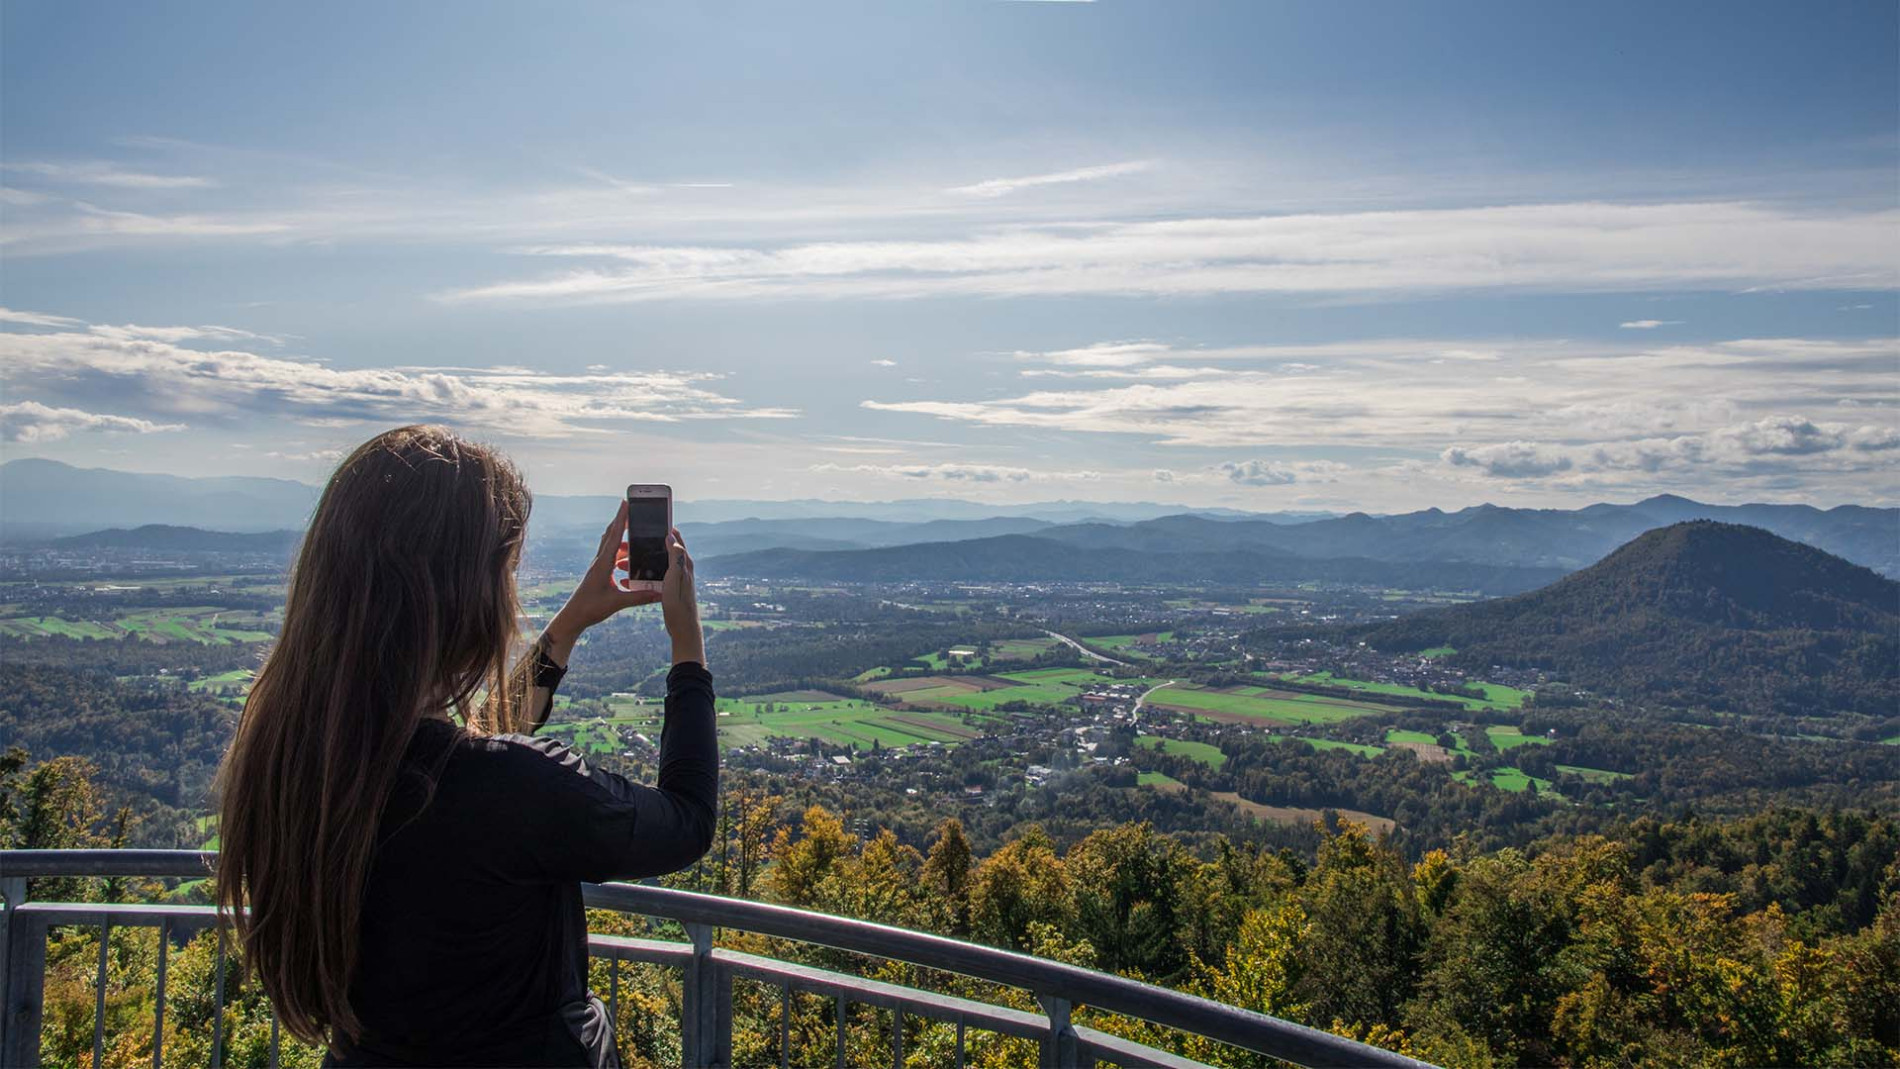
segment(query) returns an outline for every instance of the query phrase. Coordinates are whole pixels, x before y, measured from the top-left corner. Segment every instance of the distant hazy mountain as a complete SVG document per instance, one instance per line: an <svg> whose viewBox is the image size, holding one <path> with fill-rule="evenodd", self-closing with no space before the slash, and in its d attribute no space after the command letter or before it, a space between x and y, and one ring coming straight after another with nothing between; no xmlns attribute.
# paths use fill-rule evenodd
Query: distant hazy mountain
<svg viewBox="0 0 1900 1069"><path fill-rule="evenodd" d="M9 539L44 538L110 528L162 523L241 532L303 528L322 488L284 479L241 477L196 478L84 468L36 457L0 463L0 535ZM940 521L977 523L1011 518L1047 524L1089 521L1130 522L1179 513L1280 522L1302 522L1332 514L1305 512L1266 514L1224 509L1197 510L1155 503L1049 502L1003 506L951 499L913 499L878 502L841 502L810 499L779 501L683 498L675 505L681 524L855 520L917 525ZM619 498L616 487L601 495L537 495L531 534L553 537L581 529L597 530L612 514ZM812 539L870 545L892 544L886 540L767 527L767 538L810 544ZM1000 526L984 533L1007 533Z"/></svg>
<svg viewBox="0 0 1900 1069"><path fill-rule="evenodd" d="M256 553L288 556L301 537L301 531L284 530L255 533L241 533L210 531L197 528L153 524L131 529L114 528L50 540L49 544L57 548L80 549L134 549L185 552Z"/></svg>
<svg viewBox="0 0 1900 1069"><path fill-rule="evenodd" d="M1527 569L1468 563L1393 563L1354 558L1325 559L1300 557L1268 550L1174 545L1163 552L1114 547L1081 550L1075 545L1039 535L1008 535L999 537L844 551L769 550L711 558L700 566L707 575L839 581L965 580L983 582L1206 582L1248 584L1264 581L1324 581L1465 590L1501 595L1531 589L1562 574L1555 569Z"/></svg>
<svg viewBox="0 0 1900 1069"><path fill-rule="evenodd" d="M1050 528L1040 536L1093 548L1153 549L1169 546L1211 549L1250 548L1313 557L1355 556L1388 561L1453 561L1573 570L1594 562L1644 531L1690 519L1713 519L1759 527L1889 574L1900 574L1900 510L1842 506L1825 511L1801 505L1712 506L1673 496L1659 496L1631 505L1598 504L1577 510L1532 510L1483 505L1448 513L1437 509L1390 516L1371 516L1363 513L1293 525L1174 516L1126 525L1082 524Z"/></svg>
<svg viewBox="0 0 1900 1069"><path fill-rule="evenodd" d="M304 528L318 497L318 488L288 480L246 477L193 478L81 468L50 460L27 458L0 464L0 524L8 538L48 537L114 527L123 528L147 524L179 525L226 531L249 532Z"/></svg>
<svg viewBox="0 0 1900 1069"><path fill-rule="evenodd" d="M1600 504L1576 510L1520 509L1486 505L1449 512L1433 509L1397 515L1236 512L1228 509L1189 510L1155 503L1051 502L1003 507L943 498L881 502L680 500L675 517L701 559L778 548L837 551L1029 534L1083 548L1208 553L1239 551L1319 559L1348 557L1393 562L1447 562L1569 571L1589 565L1644 531L1693 518L1754 525L1892 575L1900 575L1900 509L1841 506L1825 511L1802 505L1711 506L1667 494L1630 505ZM12 541L155 523L240 532L303 528L320 488L286 480L251 478L189 478L77 468L50 460L22 459L0 465L0 535ZM619 499L612 494L536 497L529 538L551 559L588 551Z"/></svg>
<svg viewBox="0 0 1900 1069"><path fill-rule="evenodd" d="M1479 668L1494 664L1545 668L1576 684L1615 694L1685 706L1816 715L1849 710L1888 718L1900 711L1900 584L1828 553L1746 526L1694 520L1647 532L1598 563L1540 590L1510 598L1422 613L1364 631L1361 637L1377 648L1399 652L1444 646L1456 648L1455 660Z"/></svg>

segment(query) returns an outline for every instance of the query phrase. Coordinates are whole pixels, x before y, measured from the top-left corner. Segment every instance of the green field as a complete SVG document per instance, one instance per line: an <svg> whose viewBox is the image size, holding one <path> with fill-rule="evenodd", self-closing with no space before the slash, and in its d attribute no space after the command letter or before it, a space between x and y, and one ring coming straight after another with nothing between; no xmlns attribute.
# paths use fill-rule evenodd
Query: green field
<svg viewBox="0 0 1900 1069"><path fill-rule="evenodd" d="M1346 742L1336 740L1274 734L1267 737L1272 741L1279 742L1291 740L1304 743L1316 750L1324 751L1331 750L1341 750L1354 753L1362 757L1375 758L1385 752L1384 747Z"/></svg>
<svg viewBox="0 0 1900 1069"><path fill-rule="evenodd" d="M1531 735L1524 735L1518 727L1492 725L1485 728L1486 733L1495 747L1501 751L1506 751L1517 746L1529 744L1548 745L1551 740L1543 736Z"/></svg>
<svg viewBox="0 0 1900 1069"><path fill-rule="evenodd" d="M1129 648L1138 642L1145 640L1156 643L1165 643L1173 641L1175 635L1171 630L1151 633L1099 636L1085 636L1078 639L1083 644L1125 655L1150 659L1155 658Z"/></svg>
<svg viewBox="0 0 1900 1069"><path fill-rule="evenodd" d="M236 669L192 681L186 686L192 691L239 697L246 693L255 674L252 669Z"/></svg>
<svg viewBox="0 0 1900 1069"><path fill-rule="evenodd" d="M261 619L254 613L205 607L194 608L139 610L123 613L109 620L74 620L58 617L19 616L0 620L0 634L30 639L57 636L94 640L114 640L131 637L159 643L182 642L215 645L267 641L272 638L270 633L257 629Z"/></svg>
<svg viewBox="0 0 1900 1069"><path fill-rule="evenodd" d="M1435 659L1457 653L1455 648L1446 646L1444 647L1436 647L1420 651L1419 656L1425 659Z"/></svg>
<svg viewBox="0 0 1900 1069"><path fill-rule="evenodd" d="M1491 784L1505 791L1520 792L1527 790L1530 784L1534 783L1540 793L1548 792L1553 788L1550 780L1530 776L1515 767L1505 767L1491 770Z"/></svg>
<svg viewBox="0 0 1900 1069"><path fill-rule="evenodd" d="M849 746L859 749L899 747L932 742L951 744L982 734L982 726L967 725L958 714L929 712L901 712L856 699L847 699L811 690L717 700L718 734L722 747L758 745L773 737L817 739L834 746ZM661 704L618 694L607 700L616 715L610 718L549 726L573 735L591 725L629 727L657 743L660 726ZM605 730L595 739L600 747L621 747L612 730Z"/></svg>
<svg viewBox="0 0 1900 1069"><path fill-rule="evenodd" d="M1137 777L1137 785L1142 786L1149 786L1164 789L1185 790L1186 786L1179 781L1163 773L1157 772L1140 772Z"/></svg>
<svg viewBox="0 0 1900 1069"><path fill-rule="evenodd" d="M1136 741L1138 745L1148 749L1189 758L1216 769L1226 764L1227 757L1217 746L1197 741L1174 739L1165 739L1154 736L1139 736Z"/></svg>
<svg viewBox="0 0 1900 1069"><path fill-rule="evenodd" d="M1386 732L1386 741L1390 743L1412 743L1428 745L1437 745L1437 737L1429 733L1413 730L1393 729Z"/></svg>
<svg viewBox="0 0 1900 1069"><path fill-rule="evenodd" d="M1114 680L1110 677L1081 668L1046 668L1004 673L995 676L1016 685L986 690L974 691L947 681L945 686L894 693L889 698L895 702L933 702L981 711L993 710L1000 704L1017 701L1038 705L1060 705L1095 686L1108 682L1132 682L1151 685L1159 680Z"/></svg>
<svg viewBox="0 0 1900 1069"><path fill-rule="evenodd" d="M1341 686L1373 693L1397 697L1459 702L1468 710L1508 710L1520 708L1528 692L1497 684L1479 683L1471 684L1485 693L1484 699L1462 697L1457 695L1438 694L1405 685L1369 682L1338 677L1325 671L1308 675L1291 677L1293 681L1307 684Z"/></svg>
<svg viewBox="0 0 1900 1069"><path fill-rule="evenodd" d="M1388 711L1378 705L1258 687L1241 687L1217 692L1177 685L1149 699L1151 704L1190 712L1292 725L1335 722Z"/></svg>
<svg viewBox="0 0 1900 1069"><path fill-rule="evenodd" d="M1559 771L1578 776L1592 783L1608 783L1623 779L1631 778L1633 774L1579 766L1559 764L1555 766Z"/></svg>

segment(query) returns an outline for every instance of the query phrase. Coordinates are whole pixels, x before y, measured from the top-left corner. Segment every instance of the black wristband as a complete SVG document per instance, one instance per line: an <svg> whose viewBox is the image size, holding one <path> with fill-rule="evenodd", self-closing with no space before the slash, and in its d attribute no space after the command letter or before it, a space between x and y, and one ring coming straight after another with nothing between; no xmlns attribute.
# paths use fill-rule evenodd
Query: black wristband
<svg viewBox="0 0 1900 1069"><path fill-rule="evenodd" d="M551 691L557 688L566 673L566 667L555 662L549 654L545 638L536 641L534 648L534 659L532 669L533 686Z"/></svg>

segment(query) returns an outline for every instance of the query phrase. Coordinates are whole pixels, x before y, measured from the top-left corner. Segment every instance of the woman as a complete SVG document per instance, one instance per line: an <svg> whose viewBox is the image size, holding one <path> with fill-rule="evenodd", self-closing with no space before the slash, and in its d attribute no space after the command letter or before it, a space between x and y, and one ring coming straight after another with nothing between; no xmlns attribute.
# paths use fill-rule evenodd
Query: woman
<svg viewBox="0 0 1900 1069"><path fill-rule="evenodd" d="M303 1041L329 1046L325 1065L617 1065L610 1019L586 988L586 935L580 884L674 872L701 857L712 838L718 772L713 692L704 657L690 558L676 530L668 540L669 566L661 592L623 592L612 578L626 514L623 503L577 589L511 673L505 666L519 621L514 581L531 500L518 472L502 455L434 427L404 427L372 438L341 464L324 491L290 578L282 633L256 680L220 774L221 812L217 897L286 1029ZM672 648L656 787L641 786L593 767L561 744L536 737L580 633L625 607L659 600Z"/></svg>

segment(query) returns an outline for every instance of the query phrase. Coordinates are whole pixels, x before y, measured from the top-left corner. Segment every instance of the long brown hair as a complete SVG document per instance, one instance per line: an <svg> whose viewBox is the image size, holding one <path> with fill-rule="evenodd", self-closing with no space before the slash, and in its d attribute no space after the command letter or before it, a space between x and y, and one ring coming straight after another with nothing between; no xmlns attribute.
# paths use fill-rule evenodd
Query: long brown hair
<svg viewBox="0 0 1900 1069"><path fill-rule="evenodd" d="M217 780L221 798L216 893L220 915L235 927L245 956L292 1035L314 1045L361 1032L347 995L354 974L362 900L385 806L398 779L403 753L424 716L450 710L476 733L513 729L520 713L519 686L505 671L519 616L514 577L531 501L519 472L503 455L437 427L408 426L373 437L342 462L325 488L290 575L283 627L252 688Z"/></svg>

